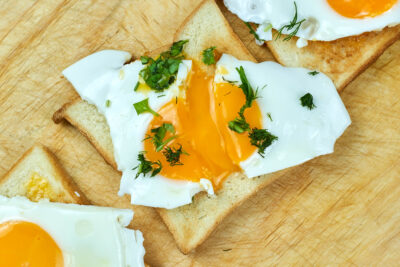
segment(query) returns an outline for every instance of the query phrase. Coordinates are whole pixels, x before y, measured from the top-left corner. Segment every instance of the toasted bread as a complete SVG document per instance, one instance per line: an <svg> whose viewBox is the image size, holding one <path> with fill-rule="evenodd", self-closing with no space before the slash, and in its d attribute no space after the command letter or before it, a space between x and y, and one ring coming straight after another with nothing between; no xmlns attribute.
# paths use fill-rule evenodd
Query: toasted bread
<svg viewBox="0 0 400 267"><path fill-rule="evenodd" d="M238 174L229 177L214 197L209 197L205 194L198 194L194 199L193 203L173 210L157 209L174 237L181 251L186 254L201 244L216 227L233 209L284 172L282 172L253 179L249 179L242 175ZM218 52L231 54L238 58L245 60L256 61L234 33L213 0L205 0L187 19L179 29L174 40L189 39L190 41L185 47L185 52L188 57L200 61L202 51L211 46L217 46ZM65 119L81 131L97 149L108 163L116 167L113 155L113 149L108 127L104 118L95 107L82 100L77 100L64 106L54 114L53 119L57 124ZM208 72L213 73L213 67L205 67Z"/></svg>
<svg viewBox="0 0 400 267"><path fill-rule="evenodd" d="M279 39L266 42L269 49L270 49L277 61L283 65L291 67L303 67L317 70L326 74L332 79L339 92L361 73L371 64L392 44L400 38L400 25L394 27L390 27L378 32L368 32L361 35L348 37L329 42L317 41L309 41L307 46L299 49L296 44L298 38L295 37L288 41L283 41L284 37Z"/></svg>
<svg viewBox="0 0 400 267"><path fill-rule="evenodd" d="M25 153L5 175L0 180L0 194L9 197L20 196L24 196L33 201L37 201L41 199L46 198L53 202L71 203L80 204L89 204L89 202L83 193L79 189L72 179L61 166L56 158L49 149L37 143Z"/></svg>

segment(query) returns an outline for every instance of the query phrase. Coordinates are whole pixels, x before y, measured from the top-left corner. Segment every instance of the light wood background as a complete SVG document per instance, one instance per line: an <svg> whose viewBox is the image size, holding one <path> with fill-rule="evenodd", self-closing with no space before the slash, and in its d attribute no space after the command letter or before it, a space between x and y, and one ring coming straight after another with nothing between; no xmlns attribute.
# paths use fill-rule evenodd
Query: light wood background
<svg viewBox="0 0 400 267"><path fill-rule="evenodd" d="M400 42L398 41L383 54L371 67L348 86L341 95L354 123L337 142L334 154L318 158L292 170L252 198L225 219L209 239L192 254L185 256L179 252L171 235L156 213L150 208L134 207L135 215L133 226L143 231L145 237L146 261L153 266L237 266L298 265L400 266ZM66 123L55 125L51 120L52 114L63 104L77 97L72 87L61 75L62 70L79 59L96 51L107 48L127 50L138 56L145 51L170 43L177 27L200 0L0 0L0 175L4 174L20 156L37 141L50 147L90 200L97 205L132 208L127 197L118 198L119 175L99 155L96 151L78 131ZM267 49L256 46L244 25L231 15L227 14L235 30L259 60L273 59Z"/></svg>

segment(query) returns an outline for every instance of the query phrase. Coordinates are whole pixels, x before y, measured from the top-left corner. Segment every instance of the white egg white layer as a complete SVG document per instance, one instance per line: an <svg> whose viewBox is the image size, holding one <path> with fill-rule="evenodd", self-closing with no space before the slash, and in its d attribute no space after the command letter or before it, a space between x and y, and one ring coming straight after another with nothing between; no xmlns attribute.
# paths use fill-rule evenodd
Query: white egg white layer
<svg viewBox="0 0 400 267"><path fill-rule="evenodd" d="M380 30L387 26L394 26L400 23L400 2L396 3L394 7L388 11L378 16L371 18L355 19L344 17L331 8L327 1L323 0L296 0L298 12L297 21L306 20L301 26L296 35L297 36L307 40L313 40L330 41L345 37L357 35L367 32ZM244 21L262 24L258 31L260 37L266 40L271 40L272 36L269 31L263 34L263 29L265 29L266 25L271 24L274 29L278 30L285 25L288 25L295 15L294 0L224 0L225 4L230 11L237 15ZM288 32L286 29L282 32L286 34L293 32L293 29ZM300 42L297 46L304 46L305 42Z"/></svg>
<svg viewBox="0 0 400 267"><path fill-rule="evenodd" d="M132 220L133 212L129 210L91 206L86 206L73 204L51 203L47 201L42 201L38 203L31 202L24 197L7 198L0 195L0 224L9 221L24 221L33 223L39 226L49 234L55 241L62 251L64 259L64 266L72 267L87 266L110 267L145 266L143 258L145 253L143 245L143 237L140 231L131 230L126 228Z"/></svg>
<svg viewBox="0 0 400 267"><path fill-rule="evenodd" d="M238 73L235 69L242 66L250 83L254 89L258 88L259 97L257 100L263 116L263 127L279 138L266 150L264 158L255 153L240 164L245 173L249 178L273 172L300 164L315 157L333 152L336 139L341 136L344 131L351 123L349 115L331 80L325 75L321 73L314 76L308 74L309 70L302 68L290 68L284 67L274 62L268 62L256 63L238 60L232 56L224 54L217 64L216 82L233 81L240 81ZM301 105L300 98L307 93L312 94L316 108L311 110ZM228 74L221 75L218 70L228 71ZM272 120L267 115L271 116Z"/></svg>
<svg viewBox="0 0 400 267"><path fill-rule="evenodd" d="M139 163L137 159L139 152L144 150L143 142L148 126L153 118L153 114L147 113L137 114L132 104L149 97L149 106L156 111L180 94L179 86L185 82L187 75L191 68L191 61L186 60L181 63L178 72L176 81L166 90L161 94L152 90L146 93L133 91L139 79L139 73L143 68L141 61L135 61L129 64L124 64L132 57L128 52L113 50L104 50L88 56L77 62L63 71L63 75L69 80L81 97L89 103L94 104L105 117L109 126L114 150L114 156L119 170L123 172L121 181L119 195L130 194L132 204L172 209L192 202L192 197L200 191L206 191L210 194L214 194L211 182L204 178L198 183L187 181L172 180L159 175L154 177L142 176L135 178L137 170L133 170ZM105 104L109 100L108 108Z"/></svg>

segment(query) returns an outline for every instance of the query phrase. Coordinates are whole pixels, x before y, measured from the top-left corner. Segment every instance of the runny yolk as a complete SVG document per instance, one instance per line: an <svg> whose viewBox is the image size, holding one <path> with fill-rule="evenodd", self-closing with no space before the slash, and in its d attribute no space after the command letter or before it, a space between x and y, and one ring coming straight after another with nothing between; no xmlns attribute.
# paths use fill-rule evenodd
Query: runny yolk
<svg viewBox="0 0 400 267"><path fill-rule="evenodd" d="M399 0L327 0L330 6L338 13L343 16L350 18L360 18L375 17L382 14L392 8Z"/></svg>
<svg viewBox="0 0 400 267"><path fill-rule="evenodd" d="M154 118L148 127L147 134L152 137L151 129L159 127L164 123L171 123L175 127L177 138L170 142L167 146L177 149L181 146L185 154L181 154L180 159L181 165L170 166L162 152L156 152L155 147L150 138L144 141L144 146L146 158L151 161L160 160L163 167L160 174L167 178L197 182L202 178L209 179L213 184L215 191L219 188L226 177L235 172L241 171L239 163L255 152L256 148L251 145L247 133L239 134L228 129L228 122L234 119L241 107L245 102L245 95L239 87L226 83L214 83L214 77L206 75L194 61L186 92L186 97L174 99L162 107L158 112L161 116ZM261 112L257 103L253 101L252 107L247 109L244 114L251 127L262 128ZM164 139L165 140L173 135L169 132Z"/></svg>
<svg viewBox="0 0 400 267"><path fill-rule="evenodd" d="M20 266L41 267L63 267L64 265L62 252L50 235L39 226L33 223L20 221L8 221L0 225L0 267Z"/></svg>

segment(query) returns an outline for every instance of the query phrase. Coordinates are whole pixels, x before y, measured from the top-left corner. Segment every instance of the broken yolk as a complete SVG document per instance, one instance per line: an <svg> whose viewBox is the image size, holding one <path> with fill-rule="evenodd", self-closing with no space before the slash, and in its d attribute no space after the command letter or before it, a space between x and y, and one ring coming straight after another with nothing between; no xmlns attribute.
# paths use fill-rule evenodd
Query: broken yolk
<svg viewBox="0 0 400 267"><path fill-rule="evenodd" d="M0 266L19 266L42 267L64 267L63 256L61 250L49 234L37 225L29 222L15 221L10 221L0 225Z"/></svg>
<svg viewBox="0 0 400 267"><path fill-rule="evenodd" d="M360 18L375 17L382 14L392 8L399 0L328 0L329 5L338 13L343 16L350 18Z"/></svg>
<svg viewBox="0 0 400 267"><path fill-rule="evenodd" d="M247 133L238 134L228 128L228 122L236 118L240 109L246 100L245 95L239 87L228 83L214 83L214 76L208 76L194 61L187 86L185 98L179 97L164 105L158 112L161 116L153 118L147 130L147 136L153 136L150 130L159 127L164 123L171 123L175 128L177 137L168 143L169 147L177 149L181 146L185 153L180 156L181 165L170 166L162 152L156 152L155 147L150 138L145 140L144 145L147 159L151 161L161 161L163 167L160 174L167 178L197 182L202 178L210 180L213 184L215 191L219 188L226 177L235 172L241 172L239 163L247 158L255 152L256 147L252 146ZM244 114L251 128L255 127L262 128L262 118L260 108L255 100L252 105ZM168 132L164 139L166 140L173 135Z"/></svg>

